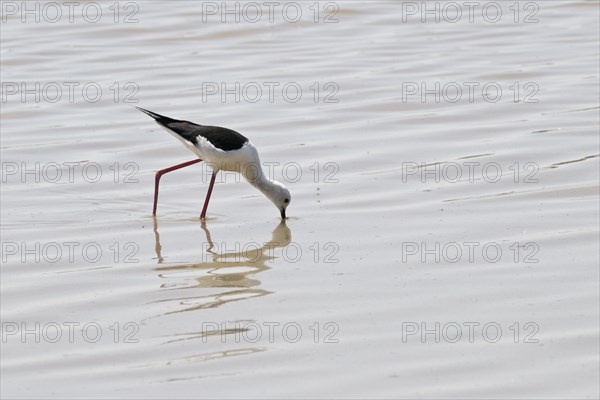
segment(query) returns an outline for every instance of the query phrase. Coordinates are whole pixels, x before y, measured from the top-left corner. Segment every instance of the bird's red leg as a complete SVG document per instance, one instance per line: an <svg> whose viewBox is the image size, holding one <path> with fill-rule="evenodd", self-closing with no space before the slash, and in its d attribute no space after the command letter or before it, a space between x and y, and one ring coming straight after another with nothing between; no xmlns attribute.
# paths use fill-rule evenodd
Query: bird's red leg
<svg viewBox="0 0 600 400"><path fill-rule="evenodd" d="M152 215L156 215L158 197L159 187L159 183L161 176L165 174L182 168L191 165L195 164L201 161L201 159L196 159L183 163L164 169L157 171L155 178L155 186L154 199L153 210Z"/></svg>
<svg viewBox="0 0 600 400"><path fill-rule="evenodd" d="M200 219L204 220L205 218L208 205L212 192L217 172L213 172L211 179L211 180L208 191L206 196L205 201L200 218Z"/></svg>

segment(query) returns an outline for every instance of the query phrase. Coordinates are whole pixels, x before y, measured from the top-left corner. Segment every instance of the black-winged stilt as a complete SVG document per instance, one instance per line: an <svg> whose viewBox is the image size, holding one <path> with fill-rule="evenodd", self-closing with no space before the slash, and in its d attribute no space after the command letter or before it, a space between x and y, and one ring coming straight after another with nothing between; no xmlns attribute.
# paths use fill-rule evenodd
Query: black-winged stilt
<svg viewBox="0 0 600 400"><path fill-rule="evenodd" d="M219 170L238 172L245 177L247 181L264 194L279 209L282 220L286 218L286 209L291 200L291 195L288 189L280 183L269 179L263 172L257 150L249 140L238 132L222 127L200 125L187 121L173 119L141 108L135 107L139 110L150 116L162 127L182 142L185 146L196 154L200 158L157 171L155 178L155 187L153 211L153 215L156 215L160 177L166 173L203 161L208 163L212 170L212 176L200 218L205 219L208 205L212 192L216 176Z"/></svg>

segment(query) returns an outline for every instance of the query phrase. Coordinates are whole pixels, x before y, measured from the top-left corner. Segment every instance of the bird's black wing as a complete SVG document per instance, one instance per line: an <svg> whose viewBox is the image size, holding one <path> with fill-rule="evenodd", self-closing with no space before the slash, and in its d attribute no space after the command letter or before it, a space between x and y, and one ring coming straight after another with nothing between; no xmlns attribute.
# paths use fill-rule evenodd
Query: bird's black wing
<svg viewBox="0 0 600 400"><path fill-rule="evenodd" d="M215 147L225 151L228 151L240 149L244 144L248 142L247 138L239 133L230 129L213 126L206 126L200 125L187 121L173 119L144 109L139 107L135 107L139 110L154 118L158 124L175 133L184 139L194 144L197 143L198 135L209 141Z"/></svg>

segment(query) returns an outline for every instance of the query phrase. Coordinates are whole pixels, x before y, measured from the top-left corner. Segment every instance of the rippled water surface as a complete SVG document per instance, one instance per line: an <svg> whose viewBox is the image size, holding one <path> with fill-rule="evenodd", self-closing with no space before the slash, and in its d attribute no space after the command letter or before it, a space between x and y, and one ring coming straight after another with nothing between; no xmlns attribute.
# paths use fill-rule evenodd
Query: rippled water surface
<svg viewBox="0 0 600 400"><path fill-rule="evenodd" d="M62 14L55 23L54 4L30 2L32 14L24 14L19 2L2 2L2 135L2 398L282 398L597 398L599 394L599 7L596 1L501 2L501 16L482 2L471 17L464 3L438 3L436 15L424 14L423 2L350 2L280 3L270 16L268 6L228 2L228 15L219 2L136 2L79 4L70 22L66 4L56 2ZM235 129L252 139L273 177L285 183L294 196L283 224L276 209L257 191L233 173L220 173L205 223L198 219L211 171L201 163L163 177L157 218L151 216L154 175L158 169L193 159L194 155L131 105L137 105L176 118ZM294 23L297 5L303 15ZM94 23L96 6L103 12Z"/></svg>

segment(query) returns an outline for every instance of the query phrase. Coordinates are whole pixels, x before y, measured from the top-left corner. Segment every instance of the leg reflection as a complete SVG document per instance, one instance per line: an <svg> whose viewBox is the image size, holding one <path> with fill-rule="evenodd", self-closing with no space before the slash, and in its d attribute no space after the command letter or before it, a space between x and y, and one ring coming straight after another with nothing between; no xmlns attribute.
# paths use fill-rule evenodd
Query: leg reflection
<svg viewBox="0 0 600 400"><path fill-rule="evenodd" d="M233 301L238 301L266 295L272 293L259 287L262 283L254 277L261 272L268 270L267 261L276 259L277 249L283 249L291 243L292 235L290 229L286 226L285 221L281 221L272 232L271 239L262 245L256 243L245 246L242 250L235 247L235 251L222 251L215 245L205 221L201 221L201 228L204 233L206 246L202 245L200 249L206 248L200 262L171 265L160 265L155 270L159 272L159 277L168 280L160 287L183 295L159 301L175 302L184 307L166 314L210 308L214 308ZM157 221L154 219L155 247L158 264L164 264ZM208 294L204 289L199 297L195 291L200 288L205 289L218 289L227 288L232 290ZM184 284L175 282L183 278ZM190 290L194 291L193 295L187 295Z"/></svg>

